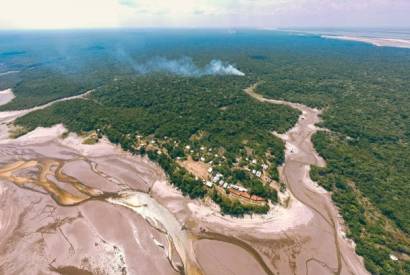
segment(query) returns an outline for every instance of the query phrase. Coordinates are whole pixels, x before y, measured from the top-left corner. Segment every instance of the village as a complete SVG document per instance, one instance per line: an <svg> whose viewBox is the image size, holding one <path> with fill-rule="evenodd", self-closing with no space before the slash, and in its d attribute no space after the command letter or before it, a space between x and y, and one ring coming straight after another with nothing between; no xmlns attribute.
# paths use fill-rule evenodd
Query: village
<svg viewBox="0 0 410 275"><path fill-rule="evenodd" d="M141 151L153 151L160 155L165 154L175 161L178 165L186 170L205 186L209 190L214 190L223 196L232 200L236 200L243 204L259 206L267 206L270 202L275 203L276 193L281 189L279 183L270 176L270 164L265 160L245 154L237 157L234 163L230 163L224 155L223 150L214 148L207 147L196 142L182 146L180 142L167 137L160 139L155 138L151 136L145 138L140 135L136 135L136 149ZM259 192L262 194L275 194L271 196L255 194L257 189L256 187L269 190L269 192ZM248 182L252 182L252 186L244 186Z"/></svg>

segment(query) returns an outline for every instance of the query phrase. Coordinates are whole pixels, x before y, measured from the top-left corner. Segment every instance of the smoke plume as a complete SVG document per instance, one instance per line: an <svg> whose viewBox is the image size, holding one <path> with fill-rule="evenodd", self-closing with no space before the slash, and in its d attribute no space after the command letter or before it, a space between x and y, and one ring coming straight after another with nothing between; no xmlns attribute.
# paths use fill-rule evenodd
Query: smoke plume
<svg viewBox="0 0 410 275"><path fill-rule="evenodd" d="M186 76L195 76L218 75L233 75L244 76L245 74L236 68L232 65L221 61L222 60L212 60L210 63L203 67L199 67L193 63L192 59L187 57L182 58L178 59L170 59L159 57L151 60L143 64L134 64L134 68L138 73L145 74L155 72L162 72L169 73L177 75Z"/></svg>

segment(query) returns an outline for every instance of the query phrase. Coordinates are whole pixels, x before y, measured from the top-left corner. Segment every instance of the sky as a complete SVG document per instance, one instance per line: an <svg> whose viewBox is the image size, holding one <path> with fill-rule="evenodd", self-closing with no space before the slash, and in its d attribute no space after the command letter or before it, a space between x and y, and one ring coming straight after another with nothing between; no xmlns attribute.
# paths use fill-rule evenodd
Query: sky
<svg viewBox="0 0 410 275"><path fill-rule="evenodd" d="M178 28L245 28L318 27L410 27L410 0L161 0L16 0L0 0L0 29L65 29L88 28L119 28L123 27L138 28L156 27L161 28L173 27Z"/></svg>

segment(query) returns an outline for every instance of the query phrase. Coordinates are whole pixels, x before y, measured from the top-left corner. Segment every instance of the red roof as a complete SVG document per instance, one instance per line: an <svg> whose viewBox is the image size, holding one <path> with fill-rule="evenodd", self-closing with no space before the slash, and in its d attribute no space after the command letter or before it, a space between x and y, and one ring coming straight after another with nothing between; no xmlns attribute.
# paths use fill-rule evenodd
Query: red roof
<svg viewBox="0 0 410 275"><path fill-rule="evenodd" d="M234 189L230 188L229 191L234 194L242 197L248 199L255 201L261 202L262 201L267 201L263 198L255 195L250 195L249 193L241 191L238 191Z"/></svg>

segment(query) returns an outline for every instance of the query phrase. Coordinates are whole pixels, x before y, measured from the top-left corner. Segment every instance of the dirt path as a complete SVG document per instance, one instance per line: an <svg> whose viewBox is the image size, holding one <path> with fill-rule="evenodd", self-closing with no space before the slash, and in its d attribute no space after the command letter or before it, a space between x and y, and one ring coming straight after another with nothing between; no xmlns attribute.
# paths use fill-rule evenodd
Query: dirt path
<svg viewBox="0 0 410 275"><path fill-rule="evenodd" d="M294 197L312 210L322 220L332 236L334 245L334 251L337 261L336 266L330 268L334 274L368 274L360 258L356 255L352 246L342 235L341 219L336 208L330 198L329 194L312 182L309 175L310 165L320 166L321 167L325 166L325 162L317 153L311 141L311 137L319 129L315 126L320 120L321 111L301 104L277 100L267 99L256 93L257 83L245 90L248 95L262 102L286 105L298 110L302 113L296 125L285 134L277 135L286 142L285 162L281 170L281 178L287 185ZM310 259L306 262L307 270L309 264L314 259Z"/></svg>

